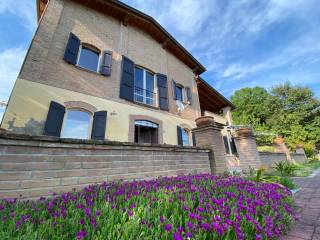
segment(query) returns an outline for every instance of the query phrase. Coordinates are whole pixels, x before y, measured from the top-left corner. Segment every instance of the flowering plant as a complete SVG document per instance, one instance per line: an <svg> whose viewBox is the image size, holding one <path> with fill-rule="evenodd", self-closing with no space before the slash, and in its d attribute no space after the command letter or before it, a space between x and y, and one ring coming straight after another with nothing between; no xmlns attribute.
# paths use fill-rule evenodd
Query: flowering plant
<svg viewBox="0 0 320 240"><path fill-rule="evenodd" d="M24 202L11 199L0 200L0 239L115 239L258 239L278 239L281 234L286 231L295 218L292 208L292 196L288 189L272 183L263 183L245 180L239 177L219 177L208 174L199 174L195 175L185 175L174 177L166 177L150 180L125 182L119 181L88 186L79 192L72 192L57 194L48 199L42 198L36 201L28 201Z"/></svg>

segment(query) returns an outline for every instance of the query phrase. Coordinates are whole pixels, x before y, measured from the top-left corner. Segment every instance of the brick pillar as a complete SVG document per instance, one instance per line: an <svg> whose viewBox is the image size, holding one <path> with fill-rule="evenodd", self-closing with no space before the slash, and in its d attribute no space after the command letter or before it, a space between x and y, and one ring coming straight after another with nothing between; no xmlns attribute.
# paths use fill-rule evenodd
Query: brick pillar
<svg viewBox="0 0 320 240"><path fill-rule="evenodd" d="M254 136L251 128L243 128L236 130L235 142L240 161L240 168L243 170L247 170L250 166L256 169L260 167L261 166L261 162L259 157L259 153L257 147L256 140Z"/></svg>
<svg viewBox="0 0 320 240"><path fill-rule="evenodd" d="M196 146L209 148L211 151L210 160L211 174L219 174L227 171L227 167L226 154L225 148L221 132L222 127L215 123L213 117L205 116L197 119L196 118L197 128L192 130L195 138Z"/></svg>

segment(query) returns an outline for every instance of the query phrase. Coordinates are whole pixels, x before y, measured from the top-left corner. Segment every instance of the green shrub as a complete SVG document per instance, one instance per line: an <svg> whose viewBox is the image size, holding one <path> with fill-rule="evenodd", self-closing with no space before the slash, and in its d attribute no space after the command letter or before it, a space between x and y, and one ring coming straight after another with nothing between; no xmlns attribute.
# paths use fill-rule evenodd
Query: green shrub
<svg viewBox="0 0 320 240"><path fill-rule="evenodd" d="M274 168L279 172L281 176L292 176L296 170L297 169L296 165L293 164L286 161L282 161L275 163L275 167Z"/></svg>
<svg viewBox="0 0 320 240"><path fill-rule="evenodd" d="M282 177L279 179L279 183L284 186L290 189L295 189L297 187L292 180L292 179L286 177Z"/></svg>
<svg viewBox="0 0 320 240"><path fill-rule="evenodd" d="M308 158L313 158L315 155L315 146L312 144L305 144L304 146L304 150L307 157Z"/></svg>

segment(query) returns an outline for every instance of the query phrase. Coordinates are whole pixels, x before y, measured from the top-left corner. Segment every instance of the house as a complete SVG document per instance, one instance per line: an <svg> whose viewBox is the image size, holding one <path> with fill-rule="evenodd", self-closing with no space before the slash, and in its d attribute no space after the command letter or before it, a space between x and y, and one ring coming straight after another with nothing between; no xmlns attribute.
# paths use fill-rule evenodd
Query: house
<svg viewBox="0 0 320 240"><path fill-rule="evenodd" d="M157 22L151 17L119 1L95 0L37 0L38 26L17 79L0 127L9 131L34 135L47 135L65 138L96 139L105 139L113 141L178 145L188 146L193 144L192 129L196 127L195 120L201 116L213 116L216 122L224 126L225 143L229 153L233 153L227 129L232 123L231 112L233 105L200 77L206 69Z"/></svg>

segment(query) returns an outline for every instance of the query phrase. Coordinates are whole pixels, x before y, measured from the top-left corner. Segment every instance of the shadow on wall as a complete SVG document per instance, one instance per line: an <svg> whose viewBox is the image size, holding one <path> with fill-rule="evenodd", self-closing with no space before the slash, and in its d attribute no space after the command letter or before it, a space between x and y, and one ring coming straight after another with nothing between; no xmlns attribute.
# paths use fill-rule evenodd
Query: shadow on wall
<svg viewBox="0 0 320 240"><path fill-rule="evenodd" d="M25 125L21 127L17 127L15 126L16 118L11 119L13 120L8 121L8 130L13 132L16 133L34 135L43 135L43 131L45 123L45 121L36 121L36 120L32 118L28 120L28 121Z"/></svg>

